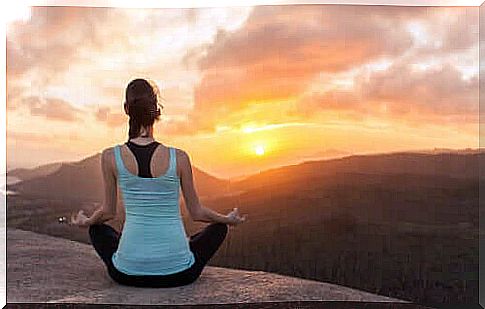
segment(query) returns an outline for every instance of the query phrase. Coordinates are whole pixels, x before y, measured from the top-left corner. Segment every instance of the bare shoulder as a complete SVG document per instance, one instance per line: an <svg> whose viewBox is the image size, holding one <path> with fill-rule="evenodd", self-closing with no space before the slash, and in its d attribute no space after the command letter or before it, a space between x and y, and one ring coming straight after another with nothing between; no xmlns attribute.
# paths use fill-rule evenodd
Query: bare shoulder
<svg viewBox="0 0 485 309"><path fill-rule="evenodd" d="M110 147L108 147L102 150L101 155L101 161L102 165L109 168L110 170L114 168L115 162L114 150L114 146Z"/></svg>
<svg viewBox="0 0 485 309"><path fill-rule="evenodd" d="M177 161L182 163L186 163L190 162L190 160L189 156L186 151L182 150L183 149L175 148L174 146L175 152L176 150L176 155Z"/></svg>
<svg viewBox="0 0 485 309"><path fill-rule="evenodd" d="M180 176L191 172L191 167L190 158L186 151L174 147L176 151L177 170L177 174Z"/></svg>
<svg viewBox="0 0 485 309"><path fill-rule="evenodd" d="M110 147L103 149L101 154L103 159L113 158L114 156L114 146Z"/></svg>

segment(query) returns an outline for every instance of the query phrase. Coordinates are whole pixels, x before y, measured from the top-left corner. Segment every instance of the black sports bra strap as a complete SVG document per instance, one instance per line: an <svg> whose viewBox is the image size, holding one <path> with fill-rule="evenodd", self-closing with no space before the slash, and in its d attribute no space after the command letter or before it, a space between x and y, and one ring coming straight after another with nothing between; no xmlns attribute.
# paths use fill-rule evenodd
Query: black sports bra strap
<svg viewBox="0 0 485 309"><path fill-rule="evenodd" d="M151 159L155 150L159 144L156 140L146 145L139 145L134 143L130 141L128 141L125 143L134 155L137 162L138 168L138 176L146 178L153 178L153 177L150 171L150 167Z"/></svg>

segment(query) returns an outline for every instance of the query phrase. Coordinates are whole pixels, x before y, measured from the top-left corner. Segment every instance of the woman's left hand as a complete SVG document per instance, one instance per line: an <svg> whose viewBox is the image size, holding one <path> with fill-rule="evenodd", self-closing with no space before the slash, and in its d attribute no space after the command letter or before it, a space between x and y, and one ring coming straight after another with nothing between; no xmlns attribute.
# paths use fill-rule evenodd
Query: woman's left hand
<svg viewBox="0 0 485 309"><path fill-rule="evenodd" d="M89 218L85 215L83 210L80 210L75 216L71 216L71 220L70 224L79 226L84 227L90 225L88 224L88 220Z"/></svg>

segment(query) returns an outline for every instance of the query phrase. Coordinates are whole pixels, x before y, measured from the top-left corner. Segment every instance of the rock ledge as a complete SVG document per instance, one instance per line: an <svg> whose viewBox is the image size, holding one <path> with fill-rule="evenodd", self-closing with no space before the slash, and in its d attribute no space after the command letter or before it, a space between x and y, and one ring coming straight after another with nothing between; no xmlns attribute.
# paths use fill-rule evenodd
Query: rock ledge
<svg viewBox="0 0 485 309"><path fill-rule="evenodd" d="M111 280L101 260L91 246L77 242L21 230L7 228L7 302L23 303L28 302L109 304L144 305L157 304L163 305L251 303L258 302L305 301L354 301L377 302L407 302L333 284L285 276L259 271L249 271L207 266L198 280L190 285L172 288L143 288L122 286Z"/></svg>

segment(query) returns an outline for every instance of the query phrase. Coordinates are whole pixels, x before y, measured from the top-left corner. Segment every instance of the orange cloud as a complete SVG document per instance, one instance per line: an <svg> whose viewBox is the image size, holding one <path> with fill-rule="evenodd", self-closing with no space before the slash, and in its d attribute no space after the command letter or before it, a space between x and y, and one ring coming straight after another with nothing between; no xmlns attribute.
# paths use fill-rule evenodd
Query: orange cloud
<svg viewBox="0 0 485 309"><path fill-rule="evenodd" d="M384 7L291 5L293 6L264 6L256 7L243 27L234 32L219 31L212 44L206 47L205 56L199 56L198 63L201 70L202 78L195 90L194 96L195 106L188 118L194 133L198 130L214 130L217 123L233 114L238 114L257 104L272 104L276 101L295 99L302 94L312 80L323 72L336 73L348 70L381 57L395 57L402 54L413 46L413 39L406 27L406 22L427 16L427 8L394 8ZM189 54L194 57L192 49Z"/></svg>
<svg viewBox="0 0 485 309"><path fill-rule="evenodd" d="M366 76L359 76L356 81L361 83L349 90L334 90L309 104L305 97L300 99L311 82L322 73L336 73L344 72L381 58L398 59L416 48L415 36L409 28L410 21L430 25L428 30L436 28L435 21L442 29L435 38L442 41L440 52L442 57L448 57L451 53L469 50L475 44L474 29L478 29L475 11L471 8L382 7L374 6L266 6L256 7L243 27L234 32L219 31L212 44L207 46L203 56L197 56L202 78L194 93L195 108L189 113L188 122L192 132L214 131L218 124L245 114L257 106L268 106L257 110L270 114L275 101L297 101L297 107L307 111L306 116L321 112L322 108L345 111L349 118L359 119L370 113L396 117L401 113L427 112L430 119L440 119L439 115L451 119L458 113L463 121L463 113L471 115L477 102L474 92L477 88L475 78L468 82L461 79L461 72L451 65L444 65L442 69L426 71L422 73L412 71L409 66L394 66L389 70L372 74L369 82L365 82ZM427 46L414 52L415 58L408 58L409 63L421 60L422 53L436 48ZM385 114L381 113L384 100L388 100ZM197 57L192 49L184 60L188 62L187 57ZM287 116L297 116L294 109Z"/></svg>

